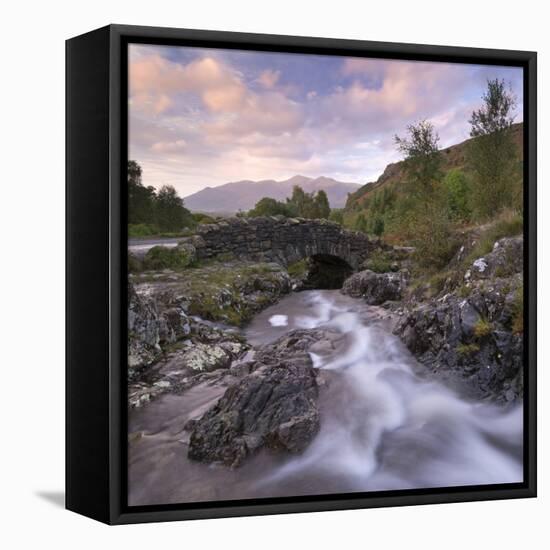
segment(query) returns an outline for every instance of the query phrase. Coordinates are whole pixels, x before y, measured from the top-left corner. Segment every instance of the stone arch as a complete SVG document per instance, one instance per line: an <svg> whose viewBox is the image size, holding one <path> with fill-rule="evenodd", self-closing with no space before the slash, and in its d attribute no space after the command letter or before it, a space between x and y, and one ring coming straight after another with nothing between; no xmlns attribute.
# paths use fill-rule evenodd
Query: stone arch
<svg viewBox="0 0 550 550"><path fill-rule="evenodd" d="M260 261L274 261L286 266L302 259L317 257L334 257L347 264L353 270L357 270L374 248L379 247L363 233L348 230L336 223L325 220L316 220L275 216L254 218L230 218L217 223L200 226L196 234L183 240L186 245L194 247L198 259L213 258L223 254L229 254L241 259Z"/></svg>

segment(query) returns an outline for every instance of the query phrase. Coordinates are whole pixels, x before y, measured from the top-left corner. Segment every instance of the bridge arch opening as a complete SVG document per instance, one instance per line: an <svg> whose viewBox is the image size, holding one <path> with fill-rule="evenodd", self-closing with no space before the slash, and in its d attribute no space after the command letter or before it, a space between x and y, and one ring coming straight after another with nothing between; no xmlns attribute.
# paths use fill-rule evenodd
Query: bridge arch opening
<svg viewBox="0 0 550 550"><path fill-rule="evenodd" d="M342 288L344 281L353 273L353 269L348 262L341 258L330 254L316 254L309 256L308 261L309 267L307 276L303 282L303 290L317 289L338 289Z"/></svg>

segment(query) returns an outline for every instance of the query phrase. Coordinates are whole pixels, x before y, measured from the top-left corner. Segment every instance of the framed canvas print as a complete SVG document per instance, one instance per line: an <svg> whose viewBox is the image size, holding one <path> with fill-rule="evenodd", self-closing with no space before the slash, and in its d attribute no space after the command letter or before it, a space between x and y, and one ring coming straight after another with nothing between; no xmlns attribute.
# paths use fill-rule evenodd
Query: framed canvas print
<svg viewBox="0 0 550 550"><path fill-rule="evenodd" d="M531 52L413 45L112 25L67 41L67 508L109 524L526 497L536 495L536 54Z"/></svg>

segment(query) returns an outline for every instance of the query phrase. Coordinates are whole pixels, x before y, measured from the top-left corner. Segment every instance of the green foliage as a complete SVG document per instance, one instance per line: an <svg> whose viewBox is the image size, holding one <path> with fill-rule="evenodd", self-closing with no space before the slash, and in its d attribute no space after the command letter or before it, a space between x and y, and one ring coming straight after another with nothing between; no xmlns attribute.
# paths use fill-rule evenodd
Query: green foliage
<svg viewBox="0 0 550 550"><path fill-rule="evenodd" d="M413 192L418 193L430 192L435 184L440 179L440 171L442 158L439 149L439 137L433 126L430 122L423 120L416 124L407 126L407 138L402 138L396 135L394 139L398 149L404 156L405 166Z"/></svg>
<svg viewBox="0 0 550 550"><path fill-rule="evenodd" d="M381 250L378 250L373 252L367 260L363 264L365 268L378 273L385 273L393 270L394 263L387 253Z"/></svg>
<svg viewBox="0 0 550 550"><path fill-rule="evenodd" d="M150 236L155 235L159 233L158 228L153 225L149 224L145 224L128 224L128 236L132 238L137 238Z"/></svg>
<svg viewBox="0 0 550 550"><path fill-rule="evenodd" d="M216 219L213 217L209 215L202 213L198 212L196 213L192 213L191 216L193 220L196 224L211 224L216 223Z"/></svg>
<svg viewBox="0 0 550 550"><path fill-rule="evenodd" d="M291 197L287 198L285 203L269 197L265 197L258 201L253 209L246 213L247 217L281 215L287 217L300 217L313 219L318 218L328 219L331 213L329 202L325 190L320 190L316 193L307 193L299 186L294 186Z"/></svg>
<svg viewBox="0 0 550 550"><path fill-rule="evenodd" d="M368 228L368 232L373 234L380 238L384 232L385 225L383 217L380 215L374 215L369 221Z"/></svg>
<svg viewBox="0 0 550 550"><path fill-rule="evenodd" d="M308 273L309 267L308 261L306 259L302 259L289 265L287 269L288 273L291 277L298 278L304 277Z"/></svg>
<svg viewBox="0 0 550 550"><path fill-rule="evenodd" d="M155 212L157 224L161 231L178 231L187 225L193 224L193 220L189 211L184 207L183 200L178 195L174 187L170 186L164 186L158 191L155 202Z"/></svg>
<svg viewBox="0 0 550 550"><path fill-rule="evenodd" d="M479 319L474 326L474 334L476 338L480 339L484 338L490 334L493 330L491 323L485 319Z"/></svg>
<svg viewBox="0 0 550 550"><path fill-rule="evenodd" d="M325 190L320 190L316 193L306 193L300 186L294 185L291 197L286 199L288 205L297 216L311 219L322 218L327 219L330 214L330 206Z"/></svg>
<svg viewBox="0 0 550 550"><path fill-rule="evenodd" d="M185 207L183 201L172 186L163 186L157 193L153 186L145 187L142 183L142 169L136 161L130 160L128 164L128 216L129 230L135 226L142 226L135 231L142 233L129 236L145 236L146 226L150 229L154 227L156 232L179 232L186 227L193 227L195 222L190 213Z"/></svg>
<svg viewBox="0 0 550 550"><path fill-rule="evenodd" d="M176 247L169 248L162 246L154 246L146 253L144 260L143 265L146 270L150 270L173 269L182 268L190 266L192 262L190 257L186 251Z"/></svg>
<svg viewBox="0 0 550 550"><path fill-rule="evenodd" d="M480 346L478 344L472 343L470 344L459 344L456 349L457 353L460 355L467 356L472 355L480 350Z"/></svg>
<svg viewBox="0 0 550 550"><path fill-rule="evenodd" d="M155 190L152 186L146 187L142 185L142 170L137 162L130 160L128 163L128 220L129 224L153 224L155 220L154 210L153 206L155 197Z"/></svg>
<svg viewBox="0 0 550 550"><path fill-rule="evenodd" d="M344 213L343 209L331 209L329 217L329 220L333 221L341 225L345 224L344 223Z"/></svg>
<svg viewBox="0 0 550 550"><path fill-rule="evenodd" d="M365 216L364 213L360 213L357 217L355 221L354 229L357 231L363 232L367 233L367 221Z"/></svg>
<svg viewBox="0 0 550 550"><path fill-rule="evenodd" d="M290 217L296 215L296 211L287 203L278 201L272 198L265 197L258 201L253 209L248 212L248 217L283 215L281 216Z"/></svg>
<svg viewBox="0 0 550 550"><path fill-rule="evenodd" d="M399 151L405 155L405 170L407 179L406 192L397 209L399 230L415 248L415 259L420 268L438 269L446 265L452 257L458 246L452 231L452 225L446 205L446 197L440 182L441 153L438 148L439 137L432 124L423 120L419 124L407 126L408 138L394 137Z"/></svg>
<svg viewBox="0 0 550 550"><path fill-rule="evenodd" d="M321 189L314 195L313 202L316 208L316 217L324 219L329 219L331 209L330 208L328 197L325 191Z"/></svg>
<svg viewBox="0 0 550 550"><path fill-rule="evenodd" d="M517 151L510 130L514 120L512 113L516 103L515 99L511 91L506 90L503 80L488 80L486 92L483 96L483 104L481 108L473 112L470 120L471 128L470 135L475 138L469 144L467 151L468 162L474 174L474 184L477 197L475 211L478 218L489 218L493 216L505 207L510 207L518 200L518 195L515 189L515 182L522 177L518 173L518 164Z"/></svg>
<svg viewBox="0 0 550 550"><path fill-rule="evenodd" d="M443 180L443 184L446 195L446 199L449 215L452 220L459 221L468 221L471 216L470 202L472 199L471 186L465 173L458 169L453 169L448 172Z"/></svg>
<svg viewBox="0 0 550 550"><path fill-rule="evenodd" d="M478 258L487 254L493 250L495 242L502 238L518 235L523 232L523 217L520 213L509 210L504 210L492 224L486 228L480 237L477 243L465 260L468 265Z"/></svg>

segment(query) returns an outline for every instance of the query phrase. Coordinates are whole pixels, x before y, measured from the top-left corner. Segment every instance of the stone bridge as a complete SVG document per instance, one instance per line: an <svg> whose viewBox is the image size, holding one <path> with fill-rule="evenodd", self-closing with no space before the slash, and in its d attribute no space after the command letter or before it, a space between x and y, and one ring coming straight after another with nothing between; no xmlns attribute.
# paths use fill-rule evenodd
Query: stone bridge
<svg viewBox="0 0 550 550"><path fill-rule="evenodd" d="M372 241L363 233L348 230L336 223L319 219L287 218L280 216L251 218L229 218L214 224L200 226L195 235L183 239L182 243L194 245L198 259L206 259L225 254L230 254L242 259L248 259L256 261L274 261L286 266L304 258L334 258L348 264L351 269L357 270L370 253L380 245Z"/></svg>

